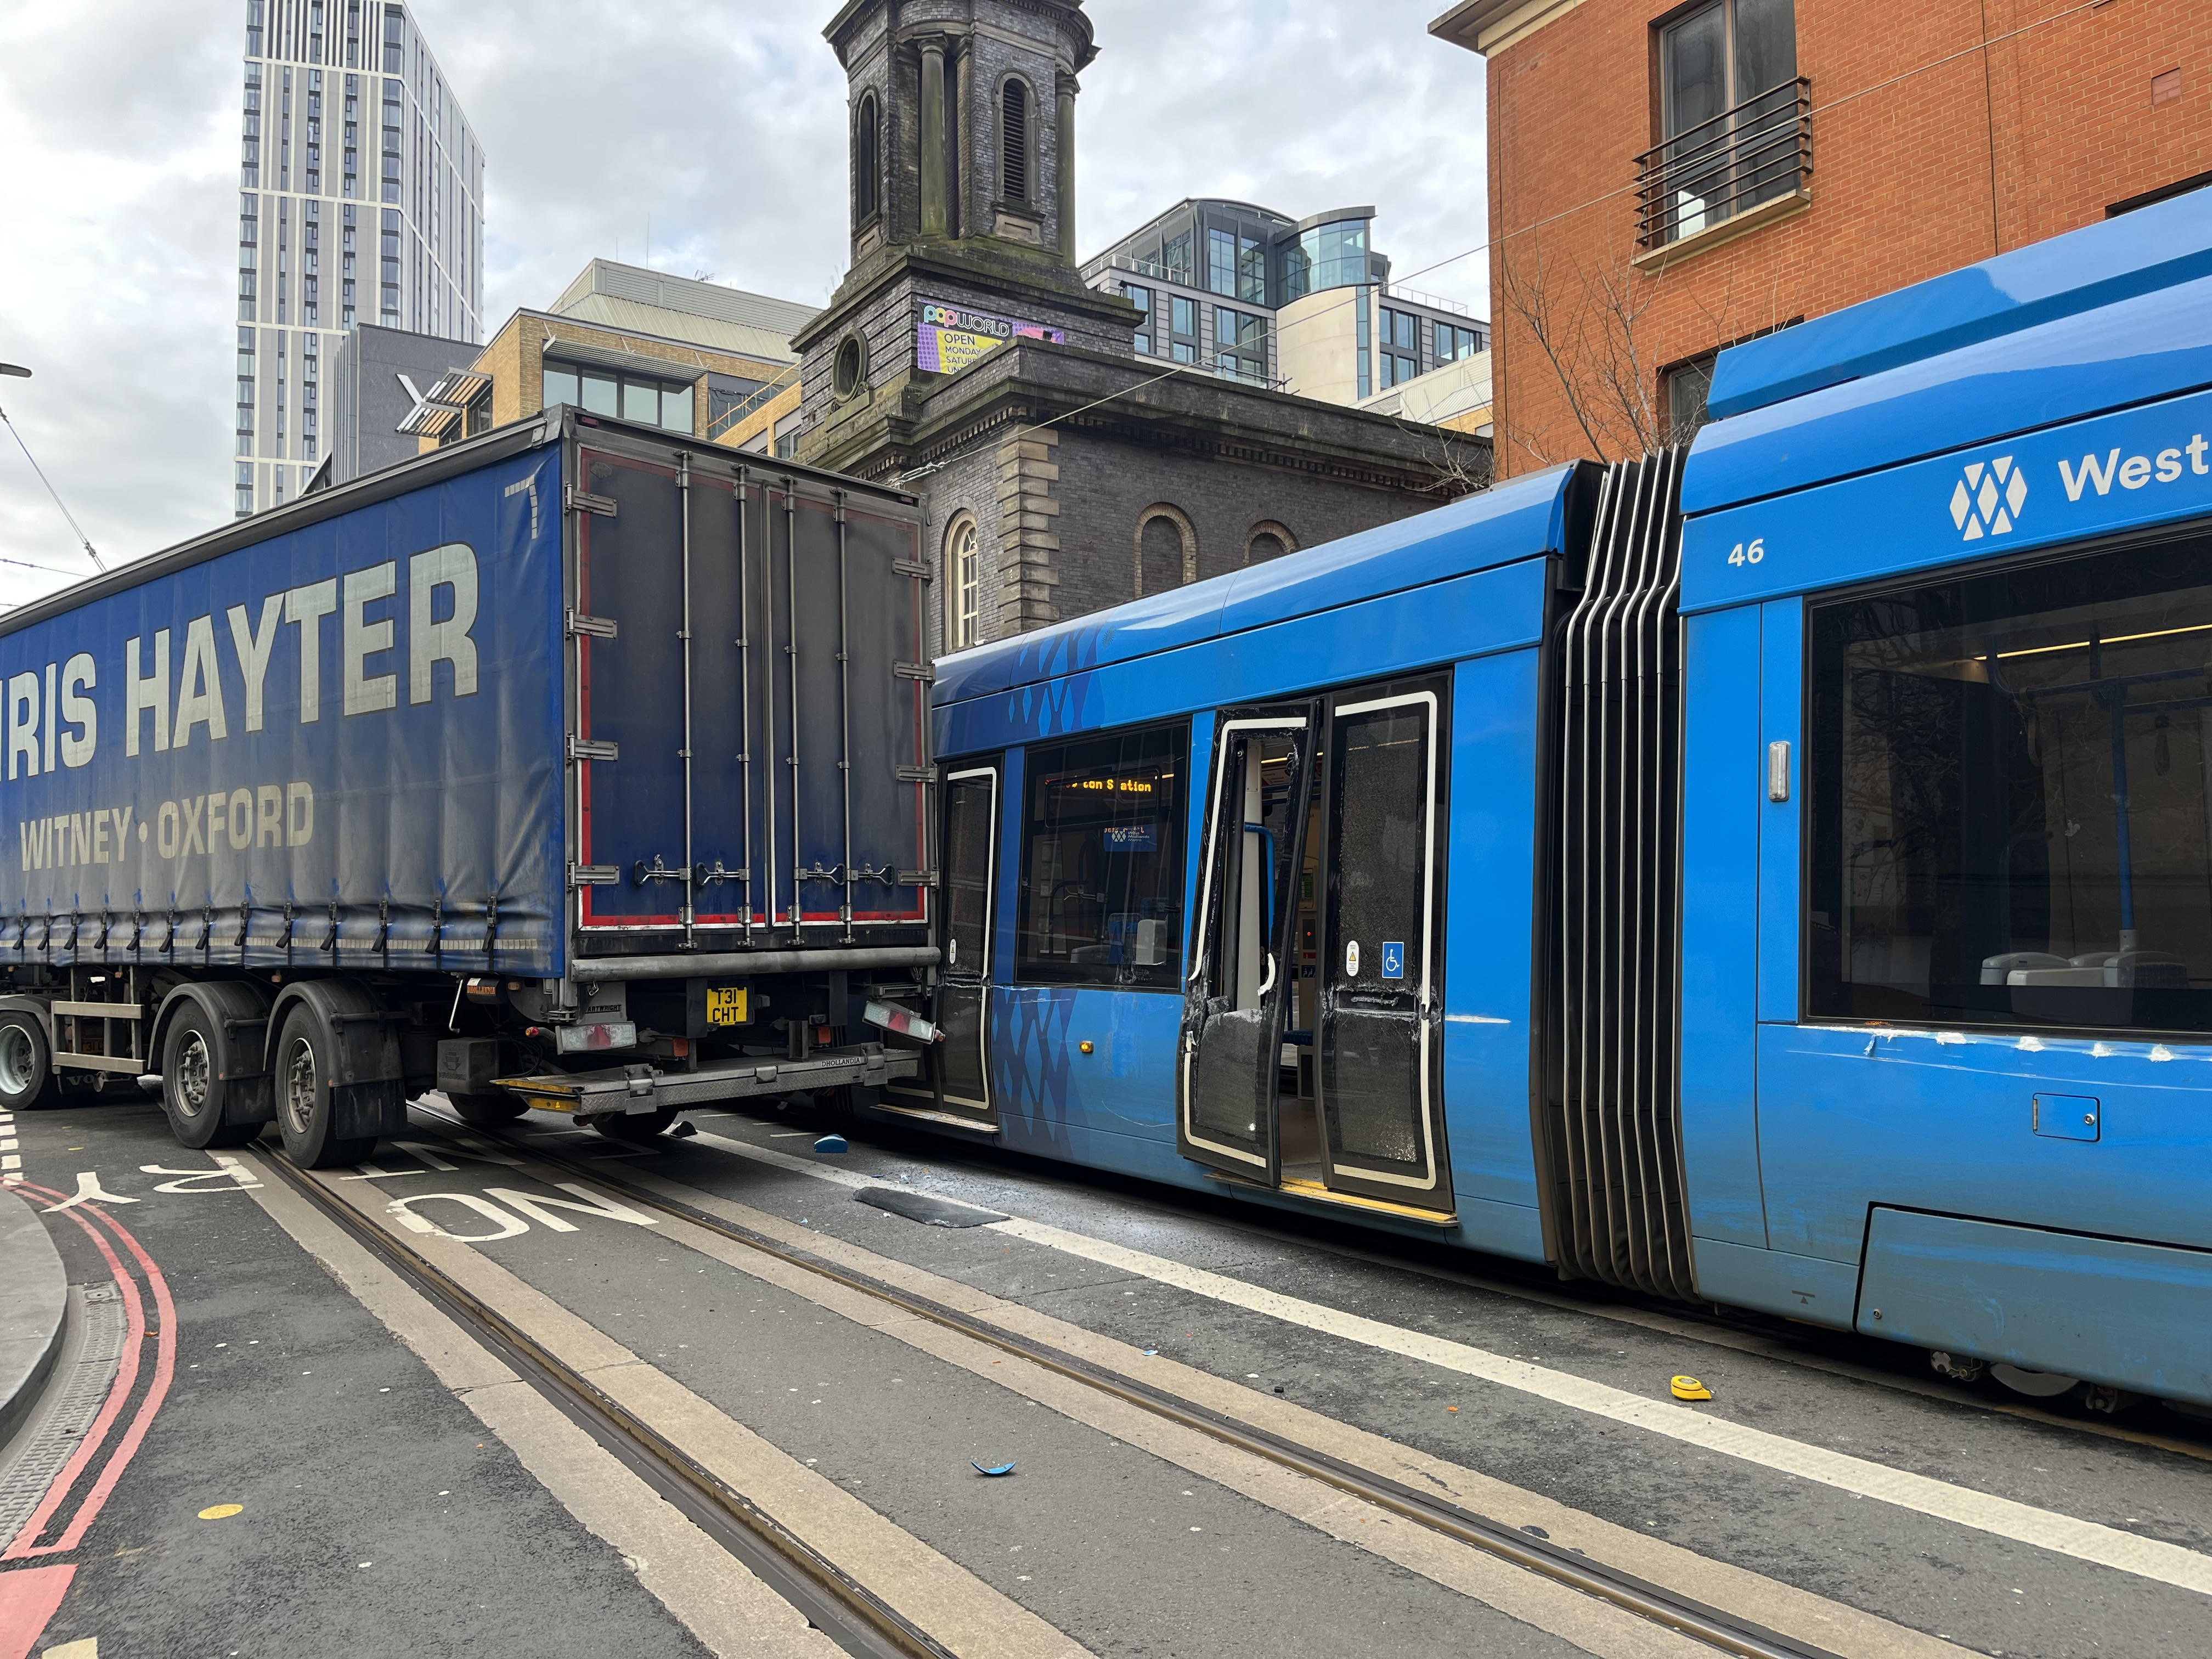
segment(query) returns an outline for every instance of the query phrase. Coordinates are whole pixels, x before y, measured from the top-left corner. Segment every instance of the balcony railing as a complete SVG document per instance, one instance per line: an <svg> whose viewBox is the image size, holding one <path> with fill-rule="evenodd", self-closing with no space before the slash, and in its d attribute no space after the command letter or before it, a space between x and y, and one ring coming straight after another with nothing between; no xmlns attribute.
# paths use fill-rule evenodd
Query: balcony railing
<svg viewBox="0 0 2212 1659"><path fill-rule="evenodd" d="M1646 251L1662 248L1799 190L1814 168L1809 82L1802 77L1759 94L1669 139L1638 157L1638 243Z"/></svg>

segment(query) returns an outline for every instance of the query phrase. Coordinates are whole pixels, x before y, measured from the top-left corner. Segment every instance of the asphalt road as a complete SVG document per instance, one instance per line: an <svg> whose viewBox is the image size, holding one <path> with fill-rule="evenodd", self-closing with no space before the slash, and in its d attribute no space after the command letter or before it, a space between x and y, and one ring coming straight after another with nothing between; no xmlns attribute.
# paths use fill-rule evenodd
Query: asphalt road
<svg viewBox="0 0 2212 1659"><path fill-rule="evenodd" d="M647 1174L1289 1403L1578 1516L1654 1540L1652 1560L1725 1564L1753 1597L1863 1618L1837 1651L1936 1653L1925 1638L1993 1655L2199 1656L2212 1618L2212 1425L2152 1407L2118 1419L2046 1420L2000 1395L1942 1383L1887 1346L1720 1322L1589 1295L1469 1257L895 1132L856 1131L843 1158L816 1157L811 1119L715 1114L696 1138L635 1155L540 1114L516 1127L564 1156L599 1158L608 1184L580 1191L510 1154L457 1146L431 1114L415 1147L389 1146L356 1178L559 1307L790 1462L854 1498L957 1576L1097 1655L1676 1652L1588 1634L1395 1553L1085 1407L1048 1403L897 1328L714 1257L609 1198L618 1182ZM77 1569L33 1653L90 1638L100 1655L686 1654L741 1650L611 1539L623 1534L568 1487L551 1491L469 1401L299 1241L236 1168L173 1146L151 1097L114 1092L18 1119L27 1182L64 1197L84 1191L142 1245L173 1300L174 1380L75 1547L1 1565L53 1565ZM966 1200L1018 1218L1007 1226L930 1227L853 1200L860 1178ZM1608 1400L1662 1401L1678 1371L1703 1376L1717 1398L1650 1429ZM66 1210L48 1218L76 1284L105 1285L114 1271ZM1851 1489L1866 1468L1911 1477L1893 1496ZM755 1613L728 1626L780 1641Z"/></svg>

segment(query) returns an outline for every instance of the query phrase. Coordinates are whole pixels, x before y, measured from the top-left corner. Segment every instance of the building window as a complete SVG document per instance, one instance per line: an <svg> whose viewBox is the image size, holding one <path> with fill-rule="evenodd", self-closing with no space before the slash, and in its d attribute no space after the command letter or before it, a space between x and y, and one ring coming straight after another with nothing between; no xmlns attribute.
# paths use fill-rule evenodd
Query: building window
<svg viewBox="0 0 2212 1659"><path fill-rule="evenodd" d="M550 409L563 404L578 406L587 412L633 420L679 432L694 430L696 403L694 386L690 383L667 382L549 359L542 366L542 407Z"/></svg>
<svg viewBox="0 0 2212 1659"><path fill-rule="evenodd" d="M1385 307L1380 308L1380 384L1384 388L1403 384L1419 374L1419 318L1414 313Z"/></svg>
<svg viewBox="0 0 2212 1659"><path fill-rule="evenodd" d="M1188 230L1165 242L1163 255L1163 266L1168 282L1188 284L1193 282L1194 233Z"/></svg>
<svg viewBox="0 0 2212 1659"><path fill-rule="evenodd" d="M2212 1032L2212 844L2204 804L2212 794L2212 738L2198 695L2212 620L2212 538L2201 534L2150 547L2033 562L1812 605L1805 788L1808 851L1804 935L1811 1017L2007 1026ZM1958 477L1951 512L1974 532L2001 528L2026 486L2008 459L1977 461Z"/></svg>
<svg viewBox="0 0 2212 1659"><path fill-rule="evenodd" d="M1171 343L1170 355L1173 361L1179 363L1194 364L1197 362L1197 347L1194 342L1177 340Z"/></svg>
<svg viewBox="0 0 2212 1659"><path fill-rule="evenodd" d="M856 175L854 197L856 225L864 223L878 213L878 110L872 92L863 95L858 115L854 150Z"/></svg>
<svg viewBox="0 0 2212 1659"><path fill-rule="evenodd" d="M1179 722L1064 744L1031 746L1027 755L1017 971L1019 981L1175 992L1180 988L1188 730Z"/></svg>
<svg viewBox="0 0 2212 1659"><path fill-rule="evenodd" d="M1372 333L1371 313L1368 290L1362 287L1358 293L1355 304L1356 330L1356 396L1361 398L1370 395L1373 389L1371 364L1372 352Z"/></svg>
<svg viewBox="0 0 2212 1659"><path fill-rule="evenodd" d="M1232 232L1214 228L1208 231L1208 288L1212 293L1235 298L1237 292L1237 238Z"/></svg>
<svg viewBox="0 0 2212 1659"><path fill-rule="evenodd" d="M1243 301L1256 304L1266 304L1266 245L1258 239L1244 235L1240 241L1237 297Z"/></svg>
<svg viewBox="0 0 2212 1659"><path fill-rule="evenodd" d="M1152 349L1151 331L1152 324L1152 294L1149 288L1133 284L1123 283L1122 293L1136 307L1139 314L1133 343L1135 351L1139 355L1150 355Z"/></svg>
<svg viewBox="0 0 2212 1659"><path fill-rule="evenodd" d="M1175 335L1188 337L1194 340L1198 333L1197 307L1195 301L1182 296L1171 296L1170 317L1172 331Z"/></svg>
<svg viewBox="0 0 2212 1659"><path fill-rule="evenodd" d="M1363 284L1367 279L1367 221L1357 220L1329 222L1302 233L1296 246L1286 251L1284 279L1285 301L1327 289Z"/></svg>
<svg viewBox="0 0 2212 1659"><path fill-rule="evenodd" d="M948 538L945 564L951 611L948 649L965 649L980 642L981 596L980 546L975 521L963 514L954 525Z"/></svg>
<svg viewBox="0 0 2212 1659"><path fill-rule="evenodd" d="M1001 187L1004 198L1010 202L1026 203L1030 196L1031 133L1030 98L1028 86L1018 78L1008 78L1002 90L1000 143Z"/></svg>
<svg viewBox="0 0 2212 1659"><path fill-rule="evenodd" d="M1482 330L1438 321L1434 325L1436 359L1439 363L1462 360L1480 355L1488 345Z"/></svg>
<svg viewBox="0 0 2212 1659"><path fill-rule="evenodd" d="M1661 376L1664 418L1670 444L1687 444L1709 421L1708 401L1717 353L1707 353L1663 370Z"/></svg>
<svg viewBox="0 0 2212 1659"><path fill-rule="evenodd" d="M1802 182L1809 141L1809 115L1797 76L1793 0L1715 0L1662 28L1659 41L1662 144L1642 158L1640 193L1641 238L1650 247L1692 235L1759 204L1794 192Z"/></svg>

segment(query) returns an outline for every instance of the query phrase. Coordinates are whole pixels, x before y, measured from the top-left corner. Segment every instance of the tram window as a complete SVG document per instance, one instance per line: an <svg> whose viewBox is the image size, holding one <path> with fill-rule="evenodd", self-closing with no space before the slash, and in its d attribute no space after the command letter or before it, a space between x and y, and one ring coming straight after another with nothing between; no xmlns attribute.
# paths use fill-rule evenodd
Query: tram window
<svg viewBox="0 0 2212 1659"><path fill-rule="evenodd" d="M1813 607L1807 908L1808 1010L1813 1016L2212 1032L2212 534L2185 541L2066 559Z"/></svg>
<svg viewBox="0 0 2212 1659"><path fill-rule="evenodd" d="M1176 726L1146 728L1027 751L1018 973L1022 980L1176 991L1181 985L1188 731Z"/></svg>

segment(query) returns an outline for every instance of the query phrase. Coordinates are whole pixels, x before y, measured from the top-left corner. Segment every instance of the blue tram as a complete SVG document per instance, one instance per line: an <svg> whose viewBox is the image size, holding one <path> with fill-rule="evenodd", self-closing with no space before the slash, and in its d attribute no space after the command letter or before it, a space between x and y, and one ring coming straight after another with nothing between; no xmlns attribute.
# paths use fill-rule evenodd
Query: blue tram
<svg viewBox="0 0 2212 1659"><path fill-rule="evenodd" d="M1437 1237L1668 1297L1729 1304L1917 1345L1958 1376L1992 1364L2017 1389L2212 1402L2212 193L2200 193L2029 248L1732 349L1718 362L1709 425L1689 452L1528 476L1414 519L945 659L936 685L945 932L933 1072L872 1109L1081 1164Z"/></svg>

